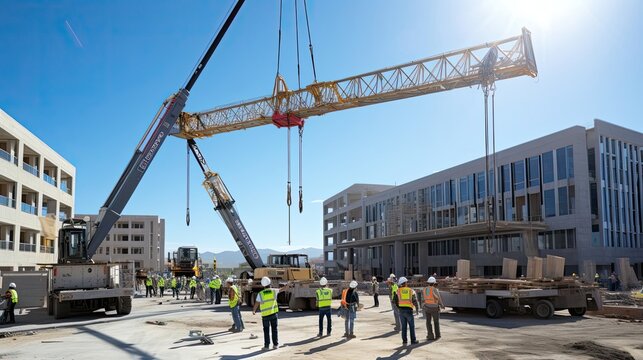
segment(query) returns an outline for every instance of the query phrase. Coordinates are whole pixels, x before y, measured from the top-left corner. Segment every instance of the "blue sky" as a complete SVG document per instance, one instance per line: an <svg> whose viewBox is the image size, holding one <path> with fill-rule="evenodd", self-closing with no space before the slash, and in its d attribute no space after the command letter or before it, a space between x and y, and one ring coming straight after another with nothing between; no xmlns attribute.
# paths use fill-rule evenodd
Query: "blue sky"
<svg viewBox="0 0 643 360"><path fill-rule="evenodd" d="M96 213L115 184L138 141L161 102L183 84L233 1L65 1L53 2L1 0L0 9L0 107L77 167L76 213ZM595 117L643 132L642 100L643 74L643 3L636 1L327 1L309 0L308 6L319 81L336 79L519 34L522 26L531 29L539 72L538 79L520 78L498 82L496 95L496 133L499 150L575 125L590 126ZM484 155L483 98L480 89L463 89L329 114L307 121L304 137L304 214L292 209L292 239L294 247L322 246L322 201L354 183L400 184ZM269 126L204 139L198 142L211 167L220 173L237 202L242 219L258 247L282 248L287 245L286 168L286 131ZM271 94L276 68L278 1L248 0L192 91L185 110L196 111ZM124 212L128 214L157 214L166 219L166 249L192 244L209 251L238 249L201 186L199 168L191 162L191 226L185 226L186 188L186 150L184 140L168 138ZM284 0L282 72L291 88L297 88L293 0ZM301 38L302 84L313 82L306 42ZM293 147L293 188L297 190L297 148Z"/></svg>

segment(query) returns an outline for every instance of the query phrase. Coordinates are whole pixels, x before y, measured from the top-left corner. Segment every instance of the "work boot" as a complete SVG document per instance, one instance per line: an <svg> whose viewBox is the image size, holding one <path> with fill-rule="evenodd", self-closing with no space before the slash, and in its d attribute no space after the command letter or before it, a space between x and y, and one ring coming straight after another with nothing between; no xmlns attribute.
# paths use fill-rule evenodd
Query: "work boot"
<svg viewBox="0 0 643 360"><path fill-rule="evenodd" d="M344 333L342 337L348 338L349 334L348 336L348 333Z"/></svg>
<svg viewBox="0 0 643 360"><path fill-rule="evenodd" d="M273 349L277 349L279 346L280 345L277 344L273 345Z"/></svg>
<svg viewBox="0 0 643 360"><path fill-rule="evenodd" d="M349 339L353 339L357 337L355 336L357 335L351 334L348 336Z"/></svg>
<svg viewBox="0 0 643 360"><path fill-rule="evenodd" d="M322 331L321 333L320 331L317 335L317 337L322 337L323 335Z"/></svg>
<svg viewBox="0 0 643 360"><path fill-rule="evenodd" d="M270 347L265 346L264 347L263 346L261 350L265 351L270 349L268 348Z"/></svg>
<svg viewBox="0 0 643 360"><path fill-rule="evenodd" d="M411 342L412 346L413 344L417 344L420 342L416 340L412 341Z"/></svg>

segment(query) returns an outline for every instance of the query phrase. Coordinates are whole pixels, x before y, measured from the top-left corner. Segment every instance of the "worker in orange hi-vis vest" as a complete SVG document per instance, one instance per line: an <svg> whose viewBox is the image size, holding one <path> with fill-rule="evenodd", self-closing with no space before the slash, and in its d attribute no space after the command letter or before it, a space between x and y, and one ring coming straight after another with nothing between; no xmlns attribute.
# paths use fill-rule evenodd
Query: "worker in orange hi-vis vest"
<svg viewBox="0 0 643 360"><path fill-rule="evenodd" d="M426 321L427 333L427 340L439 339L441 336L439 322L440 312L440 308L445 309L437 287L437 280L433 276L428 279L428 286L424 288L422 292L423 298L423 310ZM433 319L435 330L435 337L431 324L431 319Z"/></svg>

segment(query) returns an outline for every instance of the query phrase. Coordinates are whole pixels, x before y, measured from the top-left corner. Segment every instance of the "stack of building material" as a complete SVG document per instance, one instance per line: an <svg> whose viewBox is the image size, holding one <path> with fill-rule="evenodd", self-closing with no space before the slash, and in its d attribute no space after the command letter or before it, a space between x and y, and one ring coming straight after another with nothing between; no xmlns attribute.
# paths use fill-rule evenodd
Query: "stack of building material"
<svg viewBox="0 0 643 360"><path fill-rule="evenodd" d="M543 258L537 257L529 257L527 265L527 273L526 278L531 279L541 279L543 276Z"/></svg>
<svg viewBox="0 0 643 360"><path fill-rule="evenodd" d="M470 261L468 260L461 259L457 261L457 268L456 277L459 279L461 279L465 280L470 278Z"/></svg>
<svg viewBox="0 0 643 360"><path fill-rule="evenodd" d="M625 290L630 288L639 286L639 282L633 269L630 265L630 258L616 258L616 274L620 280L622 289Z"/></svg>
<svg viewBox="0 0 643 360"><path fill-rule="evenodd" d="M582 269L581 274L582 281L587 282L585 283L590 283L594 282L594 276L596 273L596 266L594 262L590 260L584 260Z"/></svg>
<svg viewBox="0 0 643 360"><path fill-rule="evenodd" d="M560 280L542 279L535 279L531 280L523 279L497 279L471 278L466 280L460 279L444 279L439 282L439 289L454 293L471 293L476 294L483 293L487 290L509 290L532 289L557 289L580 288L583 286L573 278L564 278Z"/></svg>
<svg viewBox="0 0 643 360"><path fill-rule="evenodd" d="M503 259L502 278L505 279L515 279L516 277L517 271L518 261L514 259L504 258Z"/></svg>
<svg viewBox="0 0 643 360"><path fill-rule="evenodd" d="M545 266L545 272L544 276L547 278L556 280L558 279L562 279L564 275L565 258L551 255L547 255Z"/></svg>

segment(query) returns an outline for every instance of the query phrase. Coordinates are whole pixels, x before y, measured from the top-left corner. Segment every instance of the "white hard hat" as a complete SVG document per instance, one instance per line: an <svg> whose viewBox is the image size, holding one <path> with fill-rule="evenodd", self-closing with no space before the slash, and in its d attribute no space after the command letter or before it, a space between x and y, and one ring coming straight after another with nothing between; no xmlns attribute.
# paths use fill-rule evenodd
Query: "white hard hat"
<svg viewBox="0 0 643 360"><path fill-rule="evenodd" d="M391 273L389 277L390 278L396 278L395 274Z"/></svg>
<svg viewBox="0 0 643 360"><path fill-rule="evenodd" d="M263 276L265 277L262 277L261 281L261 285L265 287L270 285L271 283L271 279L269 277Z"/></svg>
<svg viewBox="0 0 643 360"><path fill-rule="evenodd" d="M358 284L357 283L354 279L353 281L351 281L349 285L351 289L352 287L353 289L357 287Z"/></svg>
<svg viewBox="0 0 643 360"><path fill-rule="evenodd" d="M16 284L12 282L12 283L9 284L9 288L14 288L15 289L16 288Z"/></svg>
<svg viewBox="0 0 643 360"><path fill-rule="evenodd" d="M217 279L219 278L219 275L215 275L214 278Z"/></svg>
<svg viewBox="0 0 643 360"><path fill-rule="evenodd" d="M234 281L231 277L228 277L226 281L226 282L231 283L235 282Z"/></svg>
<svg viewBox="0 0 643 360"><path fill-rule="evenodd" d="M437 282L436 281L435 277L431 276L430 278L429 276L428 282L429 284L433 284Z"/></svg>
<svg viewBox="0 0 643 360"><path fill-rule="evenodd" d="M324 277L322 277L319 282L320 284L320 285L324 286L327 285L328 282L326 278Z"/></svg>
<svg viewBox="0 0 643 360"><path fill-rule="evenodd" d="M196 279L196 276L193 276L192 279Z"/></svg>
<svg viewBox="0 0 643 360"><path fill-rule="evenodd" d="M373 276L372 279L373 280L377 280L377 277Z"/></svg>
<svg viewBox="0 0 643 360"><path fill-rule="evenodd" d="M407 282L407 281L406 277L402 277L398 280L398 284L401 285Z"/></svg>

